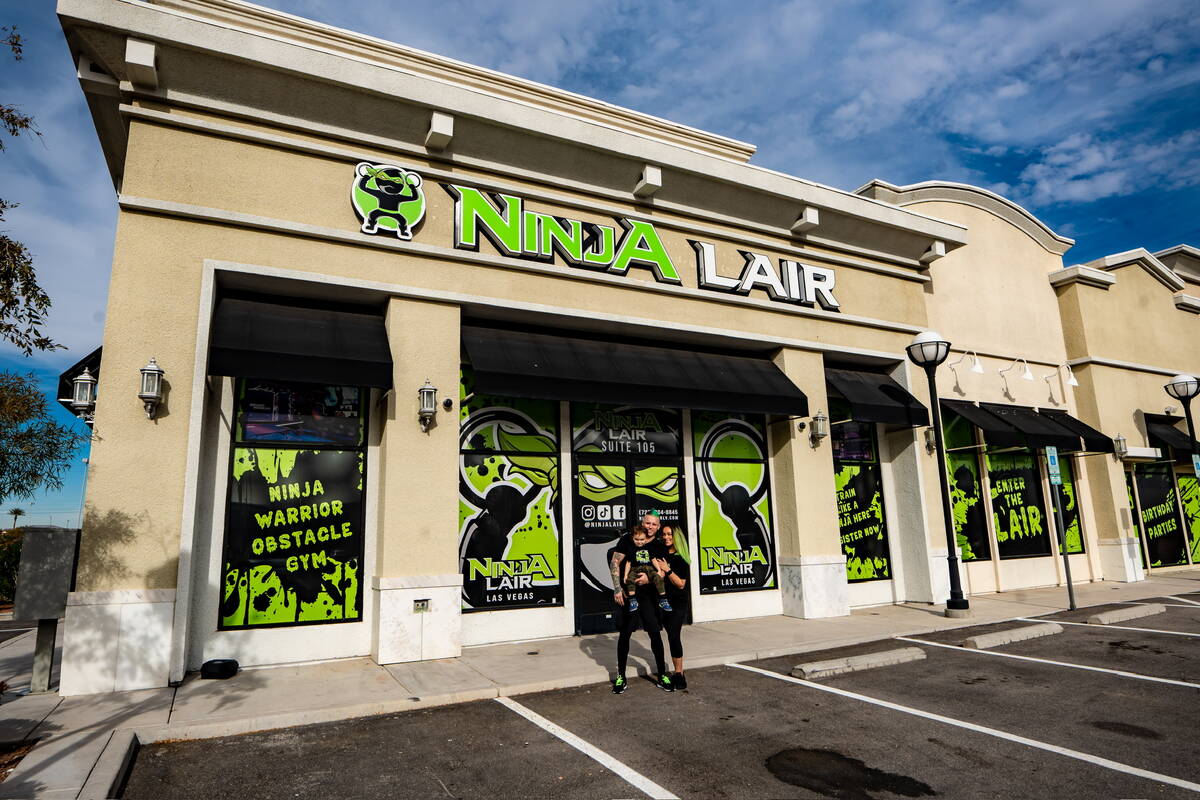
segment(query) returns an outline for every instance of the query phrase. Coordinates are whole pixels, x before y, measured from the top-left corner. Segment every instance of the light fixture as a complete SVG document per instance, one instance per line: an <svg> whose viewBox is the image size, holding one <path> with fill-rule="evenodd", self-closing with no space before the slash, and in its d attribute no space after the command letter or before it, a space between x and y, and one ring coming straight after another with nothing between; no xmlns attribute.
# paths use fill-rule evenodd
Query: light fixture
<svg viewBox="0 0 1200 800"><path fill-rule="evenodd" d="M949 368L956 371L956 367L964 361L969 355L974 359L970 371L977 374L983 374L985 371L976 352L968 350L964 352L962 356L948 364Z"/></svg>
<svg viewBox="0 0 1200 800"><path fill-rule="evenodd" d="M162 400L162 379L165 371L156 362L155 358L151 358L148 364L141 368L141 388L137 397L143 402L146 413L148 419L153 419Z"/></svg>
<svg viewBox="0 0 1200 800"><path fill-rule="evenodd" d="M829 435L829 418L819 410L812 418L809 435L812 446L814 447L818 446L821 440Z"/></svg>
<svg viewBox="0 0 1200 800"><path fill-rule="evenodd" d="M964 617L970 615L969 604L962 591L958 560L958 548L953 512L951 507L942 424L935 375L937 366L943 362L949 353L950 343L935 331L925 331L916 335L906 350L909 358L914 364L923 368L927 375L929 391L931 426L934 433L936 456L938 464L944 527L946 539L949 580L949 597L946 603L946 616L951 617Z"/></svg>
<svg viewBox="0 0 1200 800"><path fill-rule="evenodd" d="M1063 363L1063 367L1067 370L1068 376L1067 385L1074 387L1078 387L1079 383L1074 374L1072 367L1068 364Z"/></svg>
<svg viewBox="0 0 1200 800"><path fill-rule="evenodd" d="M1165 391L1172 397L1180 401L1184 408L1190 444L1190 448L1194 463L1199 464L1196 460L1196 456L1200 454L1200 448L1196 440L1196 433L1190 406L1192 401L1200 392L1200 381L1195 376L1188 374L1177 374L1164 387Z"/></svg>
<svg viewBox="0 0 1200 800"><path fill-rule="evenodd" d="M435 416L436 412L437 398L437 390L427 379L424 385L418 389L419 406L418 417L422 432L427 432L429 427Z"/></svg>
<svg viewBox="0 0 1200 800"><path fill-rule="evenodd" d="M1165 391L1171 396L1182 401L1191 399L1200 394L1200 380L1191 375L1185 374L1181 374L1173 377L1164 387Z"/></svg>
<svg viewBox="0 0 1200 800"><path fill-rule="evenodd" d="M947 358L951 344L935 331L925 331L916 335L906 350L908 356L913 363L926 369L935 368Z"/></svg>
<svg viewBox="0 0 1200 800"><path fill-rule="evenodd" d="M936 451L937 447L937 440L935 431L933 427L927 427L924 431L925 444L927 452L932 453Z"/></svg>
<svg viewBox="0 0 1200 800"><path fill-rule="evenodd" d="M78 418L89 424L93 421L96 396L97 380L86 367L83 371L74 378L72 397L70 403L71 408L75 411Z"/></svg>
<svg viewBox="0 0 1200 800"><path fill-rule="evenodd" d="M1118 460L1124 460L1127 456L1129 451L1126 438L1119 433L1113 438L1114 446L1114 454Z"/></svg>
<svg viewBox="0 0 1200 800"><path fill-rule="evenodd" d="M1021 376L1024 380L1033 381L1034 377L1027 361L1023 358L1018 358L1013 361L1011 365L998 371L1002 376L1016 368L1017 363L1024 363L1024 370Z"/></svg>

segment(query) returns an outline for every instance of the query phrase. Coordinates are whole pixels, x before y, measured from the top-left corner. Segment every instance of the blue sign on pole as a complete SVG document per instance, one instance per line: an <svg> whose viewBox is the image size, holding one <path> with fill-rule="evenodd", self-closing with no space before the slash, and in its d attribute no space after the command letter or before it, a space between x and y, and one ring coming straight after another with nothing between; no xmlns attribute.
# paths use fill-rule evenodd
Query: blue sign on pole
<svg viewBox="0 0 1200 800"><path fill-rule="evenodd" d="M1046 446L1047 465L1051 484L1057 486L1062 484L1062 480L1058 454L1056 446Z"/></svg>

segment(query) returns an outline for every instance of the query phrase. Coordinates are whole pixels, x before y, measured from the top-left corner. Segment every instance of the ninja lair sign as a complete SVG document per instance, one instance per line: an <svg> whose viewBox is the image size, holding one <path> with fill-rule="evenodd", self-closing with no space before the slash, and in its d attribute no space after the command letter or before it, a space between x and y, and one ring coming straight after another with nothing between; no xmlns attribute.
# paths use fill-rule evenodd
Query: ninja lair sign
<svg viewBox="0 0 1200 800"><path fill-rule="evenodd" d="M625 276L634 268L648 270L657 282L678 285L683 283L679 270L652 222L617 217L614 225L604 225L528 210L519 196L451 184L441 184L454 200L454 248L477 252L483 238L503 256ZM702 289L744 296L756 291L777 302L841 311L834 293L836 273L831 269L739 250L742 260L735 277L719 272L715 245L690 239L698 285ZM364 233L391 235L408 241L424 216L426 207L421 178L414 172L391 164L358 164L351 197Z"/></svg>

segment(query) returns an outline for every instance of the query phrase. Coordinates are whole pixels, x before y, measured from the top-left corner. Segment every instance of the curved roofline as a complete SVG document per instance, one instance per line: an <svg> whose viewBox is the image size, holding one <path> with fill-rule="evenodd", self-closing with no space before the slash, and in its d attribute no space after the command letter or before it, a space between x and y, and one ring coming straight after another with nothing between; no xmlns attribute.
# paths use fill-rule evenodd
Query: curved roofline
<svg viewBox="0 0 1200 800"><path fill-rule="evenodd" d="M1062 255L1075 244L1075 240L1058 234L1022 206L1000 195L983 188L969 184L947 181L927 181L905 186L898 186L876 178L856 190L856 194L888 202L901 207L921 202L940 201L961 203L986 211L1005 220L1022 230L1047 251L1057 255Z"/></svg>

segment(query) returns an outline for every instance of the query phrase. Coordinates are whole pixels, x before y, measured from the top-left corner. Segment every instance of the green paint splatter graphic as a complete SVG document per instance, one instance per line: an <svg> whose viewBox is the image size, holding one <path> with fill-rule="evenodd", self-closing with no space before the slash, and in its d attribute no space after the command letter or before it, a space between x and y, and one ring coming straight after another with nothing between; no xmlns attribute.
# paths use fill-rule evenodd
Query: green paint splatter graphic
<svg viewBox="0 0 1200 800"><path fill-rule="evenodd" d="M221 629L350 621L361 618L360 568L363 546L361 523L363 454L353 451L301 450L235 447L231 477L229 512L224 551L224 577L220 619Z"/></svg>

